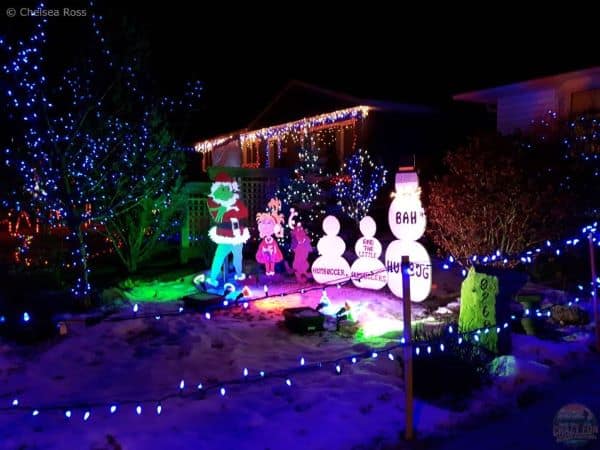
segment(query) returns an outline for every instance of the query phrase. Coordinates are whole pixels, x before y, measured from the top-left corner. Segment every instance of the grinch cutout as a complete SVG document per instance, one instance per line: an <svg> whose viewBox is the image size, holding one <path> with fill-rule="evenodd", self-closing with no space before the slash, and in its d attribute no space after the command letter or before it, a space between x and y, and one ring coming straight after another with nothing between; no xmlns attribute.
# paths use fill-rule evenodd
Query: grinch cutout
<svg viewBox="0 0 600 450"><path fill-rule="evenodd" d="M360 222L360 230L363 236L357 240L355 247L355 252L358 257L352 265L351 270L353 284L357 287L377 290L383 288L387 282L387 276L386 269L383 263L379 258L382 252L382 246L378 239L374 237L376 230L376 224L373 218L369 216L365 216Z"/></svg>
<svg viewBox="0 0 600 450"><path fill-rule="evenodd" d="M235 280L243 281L246 277L243 272L242 257L243 244L250 238L249 230L241 222L248 217L248 211L246 206L239 198L239 192L238 183L225 173L219 173L212 185L207 201L208 210L215 225L209 229L208 235L217 246L211 267L210 277L206 279L206 283L214 287L218 287L218 275L227 257L232 253L235 272Z"/></svg>
<svg viewBox="0 0 600 450"><path fill-rule="evenodd" d="M300 222L294 223L294 217L297 217L298 215L294 208L291 208L288 220L288 226L291 231L291 248L294 253L294 257L292 266L293 272L298 282L306 282L310 277L308 271L309 267L308 258L313 249L311 245L310 238Z"/></svg>
<svg viewBox="0 0 600 450"><path fill-rule="evenodd" d="M273 236L279 237L283 237L283 231L284 216L279 213L281 206L281 201L275 198L270 200L268 204L270 212L258 213L256 218L258 226L259 234L262 239L259 245L256 255L256 261L265 265L265 271L267 276L271 276L275 275L275 264L283 260L283 255L276 241Z"/></svg>
<svg viewBox="0 0 600 450"><path fill-rule="evenodd" d="M347 281L350 277L350 267L347 261L342 257L346 247L344 240L338 236L340 229L340 223L336 217L329 215L323 221L323 228L325 235L317 242L317 249L320 255L314 262L311 270L313 277L317 283L326 284L335 284Z"/></svg>

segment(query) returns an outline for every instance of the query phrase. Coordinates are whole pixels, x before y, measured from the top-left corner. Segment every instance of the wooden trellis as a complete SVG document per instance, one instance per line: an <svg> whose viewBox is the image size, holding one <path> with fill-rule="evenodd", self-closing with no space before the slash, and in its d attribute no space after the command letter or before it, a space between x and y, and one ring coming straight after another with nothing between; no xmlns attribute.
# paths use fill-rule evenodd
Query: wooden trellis
<svg viewBox="0 0 600 450"><path fill-rule="evenodd" d="M248 208L249 212L249 222L251 222L258 212L264 212L269 199L275 194L278 186L278 179L263 177L265 178L254 178L242 179L240 184L241 196ZM253 223L249 223L250 227L254 225Z"/></svg>
<svg viewBox="0 0 600 450"><path fill-rule="evenodd" d="M206 237L206 232L208 228L210 221L206 202L207 194L210 188L210 183L204 183L196 182L187 184L184 189L187 197L184 203L185 207L180 235L181 239L180 244L180 257L182 262L186 263L190 258L197 257L202 250L203 241Z"/></svg>

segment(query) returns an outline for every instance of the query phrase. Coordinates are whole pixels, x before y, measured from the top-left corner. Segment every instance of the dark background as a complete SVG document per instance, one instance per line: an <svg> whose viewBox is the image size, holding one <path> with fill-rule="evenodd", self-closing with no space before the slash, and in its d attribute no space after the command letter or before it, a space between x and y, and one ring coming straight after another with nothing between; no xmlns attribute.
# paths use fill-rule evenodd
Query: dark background
<svg viewBox="0 0 600 450"><path fill-rule="evenodd" d="M298 79L359 97L439 105L448 104L452 94L598 65L600 58L594 13L582 11L527 11L504 6L487 5L484 10L460 11L449 6L445 9L425 3L420 10L398 3L389 6L363 3L332 5L292 2L270 6L255 3L170 1L124 2L98 1L92 10L86 1L49 0L46 8L84 8L104 16L105 35L113 51L122 52L139 41L147 58L148 74L160 92L173 93L186 80L200 79L205 82L204 100L186 128L185 139L189 141L244 127L260 112L289 79ZM50 18L50 63L58 68L90 52L88 40L82 38L89 28L89 18ZM2 1L0 30L9 32L29 28L32 18L7 19L4 7L33 6L36 2Z"/></svg>

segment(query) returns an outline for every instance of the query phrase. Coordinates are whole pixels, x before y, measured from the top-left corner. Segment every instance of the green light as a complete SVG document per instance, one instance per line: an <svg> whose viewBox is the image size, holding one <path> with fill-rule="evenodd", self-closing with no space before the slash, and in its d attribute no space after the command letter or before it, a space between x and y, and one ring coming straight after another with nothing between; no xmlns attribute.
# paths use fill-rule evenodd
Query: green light
<svg viewBox="0 0 600 450"><path fill-rule="evenodd" d="M398 319L386 318L373 318L364 323L361 328L363 333L364 337L368 338L371 337L379 337L391 333L401 333L403 330L403 324L402 320Z"/></svg>
<svg viewBox="0 0 600 450"><path fill-rule="evenodd" d="M178 300L186 296L197 292L192 283L193 275L189 275L173 281L166 281L168 282L154 280L150 281L135 281L133 287L124 291L125 298L133 302L154 302L158 303L174 301Z"/></svg>

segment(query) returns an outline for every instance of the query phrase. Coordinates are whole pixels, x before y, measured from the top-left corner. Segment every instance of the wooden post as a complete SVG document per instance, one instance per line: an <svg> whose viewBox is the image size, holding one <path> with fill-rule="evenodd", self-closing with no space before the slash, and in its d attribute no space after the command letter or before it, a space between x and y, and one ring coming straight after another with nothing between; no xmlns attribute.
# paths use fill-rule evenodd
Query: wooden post
<svg viewBox="0 0 600 450"><path fill-rule="evenodd" d="M413 396L413 376L412 335L410 280L409 270L410 264L408 256L402 256L401 260L403 303L403 336L405 341L404 352L404 370L405 398L406 402L405 407L406 420L405 439L411 441L414 437L414 430L413 417L414 413Z"/></svg>
<svg viewBox="0 0 600 450"><path fill-rule="evenodd" d="M592 302L594 320L595 324L596 348L599 353L600 351L600 313L599 309L596 282L597 277L595 261L595 257L593 237L592 232L588 236L589 247L590 257L591 275L592 279L592 296L593 304Z"/></svg>

